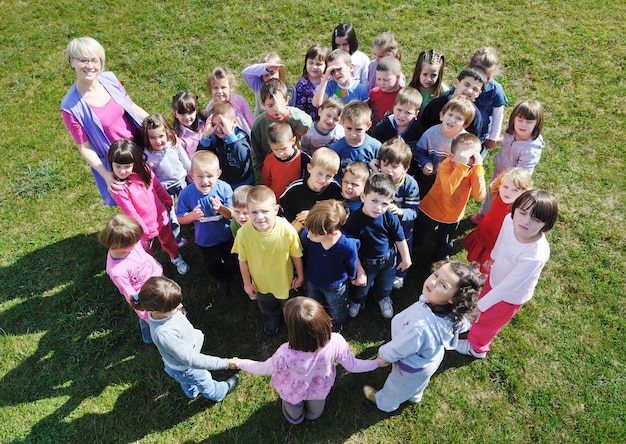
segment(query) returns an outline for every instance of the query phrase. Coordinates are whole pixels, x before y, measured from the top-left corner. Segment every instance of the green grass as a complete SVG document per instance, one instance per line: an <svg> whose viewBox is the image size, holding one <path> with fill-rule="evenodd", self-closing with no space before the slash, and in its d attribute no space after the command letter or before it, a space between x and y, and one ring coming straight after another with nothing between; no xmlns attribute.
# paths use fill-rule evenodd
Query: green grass
<svg viewBox="0 0 626 444"><path fill-rule="evenodd" d="M239 1L98 2L38 1L7 3L0 24L0 155L0 441L8 443L37 442L317 442L622 442L626 439L625 292L625 200L624 148L626 34L623 29L624 1L494 1L483 4L466 0L430 2L344 1L254 3ZM499 77L512 104L524 99L538 99L545 103L547 147L533 177L537 186L553 191L560 199L561 218L549 236L553 253L533 298L498 336L486 361L473 361L449 352L419 406L407 406L392 415L379 412L360 395L363 383L381 387L388 370L352 375L340 371L323 416L314 422L292 427L282 418L279 399L266 378L243 373L241 387L219 405L202 400L188 402L175 382L164 373L157 350L141 343L137 322L104 272L105 252L95 236L115 210L102 205L87 167L77 153L58 111L61 98L74 80L63 53L69 39L86 34L97 38L107 50L107 68L115 72L136 102L150 112L168 113L170 96L185 88L199 93L202 108L209 100L203 84L210 69L225 64L238 73L268 50L278 51L287 65L289 82L295 83L301 73L304 53L312 43L328 44L333 27L344 20L354 23L364 52L369 53L372 39L386 29L395 33L403 50L403 72L409 77L418 52L433 47L446 53L446 81L449 85L477 47L496 46L503 64ZM187 304L207 338L204 351L216 355L266 359L286 337L284 332L269 340L262 335L263 319L258 309L240 292L228 300L218 297L209 284L199 252L191 246L183 252L193 270L181 278L159 250L166 274L182 284ZM371 304L348 327L346 335L355 353L369 359L389 336L389 325ZM397 311L415 301L425 274L426 261L418 254L404 290L394 296ZM253 104L250 88L241 79L239 91ZM463 223L459 236L471 228ZM214 372L219 380L230 373ZM471 202L468 213L479 208Z"/></svg>

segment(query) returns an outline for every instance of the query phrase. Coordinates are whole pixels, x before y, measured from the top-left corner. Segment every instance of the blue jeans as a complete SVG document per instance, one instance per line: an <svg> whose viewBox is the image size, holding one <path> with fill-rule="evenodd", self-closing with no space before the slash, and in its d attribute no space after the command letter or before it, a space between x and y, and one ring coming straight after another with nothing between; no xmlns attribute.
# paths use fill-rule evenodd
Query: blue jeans
<svg viewBox="0 0 626 444"><path fill-rule="evenodd" d="M324 288L316 286L307 280L306 283L306 295L316 300L322 304L328 306L328 313L333 321L333 331L340 331L348 316L348 295L346 291L347 286L347 282L345 282L336 288Z"/></svg>
<svg viewBox="0 0 626 444"><path fill-rule="evenodd" d="M360 258L362 265L367 276L367 283L365 287L351 286L352 290L350 298L353 303L364 304L370 289L373 285L376 289L376 301L379 302L390 295L394 278L396 273L395 266L395 251L392 251L389 255L386 260L376 260Z"/></svg>
<svg viewBox="0 0 626 444"><path fill-rule="evenodd" d="M179 382L187 398L195 399L200 393L206 398L218 402L224 399L228 391L228 384L225 382L218 382L213 380L210 372L205 369L188 368L184 370L175 370L165 365L165 372Z"/></svg>
<svg viewBox="0 0 626 444"><path fill-rule="evenodd" d="M140 318L139 319L139 323L141 331L143 342L147 344L151 344L153 341L152 339L148 322Z"/></svg>

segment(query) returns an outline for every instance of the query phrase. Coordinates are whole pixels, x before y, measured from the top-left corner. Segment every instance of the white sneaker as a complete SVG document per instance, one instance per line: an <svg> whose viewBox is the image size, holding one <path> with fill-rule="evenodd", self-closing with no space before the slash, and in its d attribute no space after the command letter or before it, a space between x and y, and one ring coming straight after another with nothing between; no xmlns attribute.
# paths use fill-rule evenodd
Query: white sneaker
<svg viewBox="0 0 626 444"><path fill-rule="evenodd" d="M467 339L459 340L457 346L455 350L459 353L465 355L471 356L478 359L485 359L487 352L480 353L475 351Z"/></svg>
<svg viewBox="0 0 626 444"><path fill-rule="evenodd" d="M395 277L393 281L392 286L395 289L400 289L403 287L404 279L403 277Z"/></svg>
<svg viewBox="0 0 626 444"><path fill-rule="evenodd" d="M350 302L349 304L348 313L351 318L355 318L358 314L361 308L361 304Z"/></svg>
<svg viewBox="0 0 626 444"><path fill-rule="evenodd" d="M186 274L189 270L189 267L180 254L175 258L170 261L176 266L178 273L182 275Z"/></svg>
<svg viewBox="0 0 626 444"><path fill-rule="evenodd" d="M386 319L390 319L393 317L394 313L392 303L390 297L387 297L378 302L380 303L379 304L382 316Z"/></svg>

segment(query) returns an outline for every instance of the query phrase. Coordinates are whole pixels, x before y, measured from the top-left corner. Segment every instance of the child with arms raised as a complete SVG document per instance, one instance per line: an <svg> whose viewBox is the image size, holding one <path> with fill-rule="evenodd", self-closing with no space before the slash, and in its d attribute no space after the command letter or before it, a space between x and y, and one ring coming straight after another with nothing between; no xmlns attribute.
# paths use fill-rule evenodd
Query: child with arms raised
<svg viewBox="0 0 626 444"><path fill-rule="evenodd" d="M254 121L254 116L245 98L235 93L236 85L235 75L228 68L222 67L217 67L210 72L207 81L207 89L212 98L205 110L205 117L214 114L211 110L216 103L223 102L229 102L235 110L235 114L237 118L237 126L246 132L249 137Z"/></svg>
<svg viewBox="0 0 626 444"><path fill-rule="evenodd" d="M306 257L305 265L306 287L306 295L317 300L322 304L328 307L328 312L332 320L332 332L341 332L348 317L348 300L347 286L349 280L356 284L356 279L359 241L345 236L341 231L341 227L345 224L347 218L345 208L341 202L333 199L329 199L315 204L308 214L305 223L308 232L303 244Z"/></svg>
<svg viewBox="0 0 626 444"><path fill-rule="evenodd" d="M182 292L180 286L173 281L165 277L152 277L146 281L138 295L133 298L136 309L148 311L150 330L154 342L161 355L166 373L178 382L188 398L194 399L200 395L218 403L237 387L239 380L237 373L224 381L218 382L213 379L209 370L215 370L236 369L235 358L229 359L215 357L201 353L205 335L199 330L194 328L185 315L182 303Z"/></svg>
<svg viewBox="0 0 626 444"><path fill-rule="evenodd" d="M317 107L313 106L312 102L313 96L320 83L321 79L326 67L326 59L329 53L328 47L321 45L314 45L306 52L302 76L295 86L296 97L295 98L295 106L308 114L314 121L318 119L318 112Z"/></svg>
<svg viewBox="0 0 626 444"><path fill-rule="evenodd" d="M312 125L312 120L310 116L303 111L297 108L288 105L289 101L288 90L285 84L276 79L270 79L261 86L260 95L260 99L265 113L256 117L251 134L252 158L254 169L261 170L266 156L272 152L267 137L267 130L270 124L275 121L283 121L289 123L293 131L298 139L308 132Z"/></svg>
<svg viewBox="0 0 626 444"><path fill-rule="evenodd" d="M197 151L192 160L191 173L194 183L182 191L177 204L176 214L181 224L188 224L193 222L195 231L195 240L206 262L208 273L214 280L219 294L226 297L230 292L230 285L229 280L236 272L236 259L231 253L233 241L230 229L230 220L233 215L231 208L232 189L226 182L219 180L221 173L219 161L216 155L209 151Z"/></svg>
<svg viewBox="0 0 626 444"><path fill-rule="evenodd" d="M382 389L377 392L372 386L364 386L363 391L367 399L375 403L380 410L390 412L398 409L403 402L419 403L432 375L436 372L443 359L446 350L454 349L458 343L458 333L469 323L465 317L469 315L475 307L480 285L475 274L467 264L457 261L440 261L433 265L431 274L424 283L419 301L396 315L391 322L391 341L379 347L379 358L394 365Z"/></svg>
<svg viewBox="0 0 626 444"><path fill-rule="evenodd" d="M182 146L187 154L188 159L191 159L196 150L204 128L204 122L200 117L198 101L198 96L188 91L182 91L173 96L171 104L173 113L174 130Z"/></svg>
<svg viewBox="0 0 626 444"><path fill-rule="evenodd" d="M326 99L318 110L319 120L315 121L307 133L300 139L302 150L311 156L319 147L328 147L338 140L345 136L344 130L341 124L339 124L340 116L345 104L340 98L333 96Z"/></svg>
<svg viewBox="0 0 626 444"><path fill-rule="evenodd" d="M368 82L367 86L369 91L376 87L376 68L381 59L387 56L391 56L401 60L401 52L397 41L394 35L388 32L383 32L375 38L372 44L372 50L373 60L369 62L368 71ZM403 74L401 74L400 82L400 86L404 87L406 82Z"/></svg>
<svg viewBox="0 0 626 444"><path fill-rule="evenodd" d="M260 96L260 91L263 85L270 79L276 79L283 83L287 89L286 98L287 96L287 105L295 107L296 92L294 86L288 83L286 79L286 74L285 67L279 55L272 52L266 54L261 58L260 63L254 64L249 66L242 71L242 75L244 79L254 92L256 100L254 113L255 117L262 115L266 112L263 106L263 102Z"/></svg>
<svg viewBox="0 0 626 444"><path fill-rule="evenodd" d="M234 363L242 370L261 375L272 375L270 384L277 390L281 398L283 415L291 424L301 424L305 419L314 420L322 415L327 397L335 381L336 373L335 360L350 372L365 372L375 370L382 361L356 359L350 350L346 341L340 334L331 332L331 320L319 303L313 299L302 297L297 297L288 301L284 308L289 341L281 345L271 358L263 362L234 358Z"/></svg>
<svg viewBox="0 0 626 444"><path fill-rule="evenodd" d="M174 235L168 213L173 204L173 200L151 170L146 161L142 150L132 141L128 139L121 139L112 144L108 153L108 161L116 181L122 182L122 188L111 196L123 212L134 219L140 224L143 231L142 243L147 252L152 254L152 244L154 237L158 237L163 250L167 253L180 274L186 274L190 268L178 252L178 245Z"/></svg>
<svg viewBox="0 0 626 444"><path fill-rule="evenodd" d="M397 96L402 87L400 83L401 75L401 66L400 62L396 57L388 56L380 60L376 68L376 80L377 86L369 91L369 99L368 104L372 110L373 125L376 125L387 116L392 113L394 104Z"/></svg>
<svg viewBox="0 0 626 444"><path fill-rule="evenodd" d="M340 49L350 54L353 65L351 68L351 77L359 83L363 85L367 88L368 82L368 70L370 61L366 54L358 50L359 45L355 29L352 24L347 23L343 23L338 25L333 31L331 45L333 50Z"/></svg>
<svg viewBox="0 0 626 444"><path fill-rule="evenodd" d="M366 286L355 286L351 288L349 308L349 316L354 318L363 306L371 288L376 286L376 299L379 305L383 317L389 319L393 318L393 308L390 296L396 269L402 271L408 269L412 263L408 247L399 218L388 210L392 202L395 192L395 185L391 177L385 174L374 174L368 178L361 199L363 203L362 207L351 213L343 229L346 234L360 240L359 258L362 266L358 272L357 279L360 283L366 278ZM402 259L396 267L396 249Z"/></svg>
<svg viewBox="0 0 626 444"><path fill-rule="evenodd" d="M135 311L139 318L139 322L144 343L152 343L148 322L148 312L135 309L132 299L138 293L142 286L150 277L162 275L162 265L144 250L140 243L144 232L138 222L128 216L119 214L110 218L106 226L98 235L98 241L108 249L106 271L112 281L129 304Z"/></svg>
<svg viewBox="0 0 626 444"><path fill-rule="evenodd" d="M422 98L420 94L416 89L407 86L401 89L396 96L393 106L393 112L377 124L373 132L373 137L383 143L397 136L402 137L406 143L416 142L422 136L424 130L418 118Z"/></svg>
<svg viewBox="0 0 626 444"><path fill-rule="evenodd" d="M340 98L346 103L355 100L368 101L368 91L365 85L360 83L351 76L350 72L353 66L350 54L344 50L336 49L330 53L327 59L326 69L318 87L313 96L312 105L318 107L329 97L336 96Z"/></svg>
<svg viewBox="0 0 626 444"><path fill-rule="evenodd" d="M530 173L522 168L517 167L507 169L496 177L490 185L490 193L494 195L492 207L484 218L473 231L468 234L464 240L464 246L467 251L467 260L471 262L477 262L482 273L488 273L490 255L505 217L511 212L512 204L522 193L532 188L532 179Z"/></svg>
<svg viewBox="0 0 626 444"><path fill-rule="evenodd" d="M558 207L557 200L551 193L540 190L528 190L514 201L510 217L506 216L491 255L493 261L487 282L481 292L477 306L473 314L476 320L473 324L466 340L459 341L455 351L478 358L485 358L490 348L490 343L497 334L532 296L542 270L550 257L550 248L545 235L554 225L557 219Z"/></svg>
<svg viewBox="0 0 626 444"><path fill-rule="evenodd" d="M209 150L217 156L223 171L221 178L231 186L233 190L243 185L253 185L255 180L251 154L250 138L238 125L239 119L234 108L230 102L222 101L214 104L208 117L203 136L199 143L198 150Z"/></svg>
<svg viewBox="0 0 626 444"><path fill-rule="evenodd" d="M422 103L419 112L423 111L425 107L429 104L431 100L447 94L450 89L443 83L444 63L445 59L443 54L437 52L432 49L428 51L423 51L419 54L409 86L413 87L419 91L422 97Z"/></svg>
<svg viewBox="0 0 626 444"><path fill-rule="evenodd" d="M446 158L440 165L434 185L428 194L422 198L415 227L414 246L420 245L437 230L437 235L434 259L436 261L448 258L452 251L454 237L460 221L464 215L465 208L471 194L475 200L480 201L484 198L485 190L484 171L480 154L481 147L480 140L472 134L464 133L455 137L452 143L450 157Z"/></svg>
<svg viewBox="0 0 626 444"><path fill-rule="evenodd" d="M270 145L272 153L266 157L262 171L262 184L271 188L278 199L284 192L290 183L304 176L307 171L307 166L310 161L310 157L295 147L296 142L296 138L293 133L291 126L285 122L274 122L269 125L267 133L268 141Z"/></svg>
<svg viewBox="0 0 626 444"><path fill-rule="evenodd" d="M277 216L279 208L273 191L268 187L262 185L254 187L247 195L247 204L250 219L237 233L232 251L237 254L245 292L252 300L256 297L260 310L267 319L263 330L267 336L277 335L282 318L282 309L294 290L304 283L304 272L302 258L302 247L297 232L286 220Z"/></svg>

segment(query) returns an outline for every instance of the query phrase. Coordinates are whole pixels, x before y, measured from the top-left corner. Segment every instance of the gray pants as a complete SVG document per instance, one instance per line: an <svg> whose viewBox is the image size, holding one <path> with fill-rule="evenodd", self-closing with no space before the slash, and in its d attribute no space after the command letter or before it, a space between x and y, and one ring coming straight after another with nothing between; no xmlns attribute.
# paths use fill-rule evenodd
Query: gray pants
<svg viewBox="0 0 626 444"><path fill-rule="evenodd" d="M306 400L296 404L292 404L282 399L282 409L285 417L291 424L301 424L305 419L314 420L320 417L323 412L325 404L325 399L323 400Z"/></svg>

